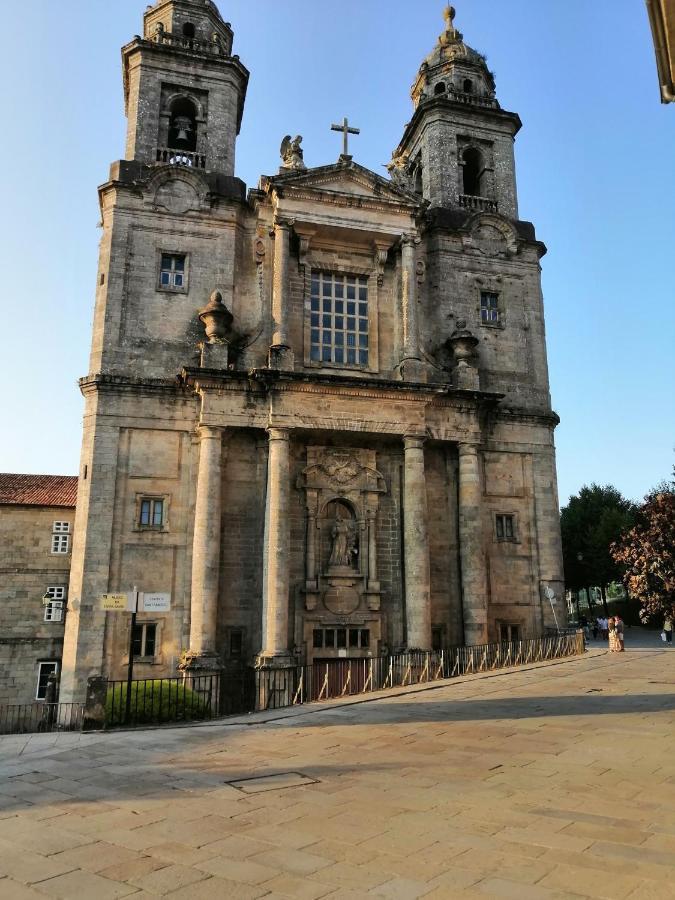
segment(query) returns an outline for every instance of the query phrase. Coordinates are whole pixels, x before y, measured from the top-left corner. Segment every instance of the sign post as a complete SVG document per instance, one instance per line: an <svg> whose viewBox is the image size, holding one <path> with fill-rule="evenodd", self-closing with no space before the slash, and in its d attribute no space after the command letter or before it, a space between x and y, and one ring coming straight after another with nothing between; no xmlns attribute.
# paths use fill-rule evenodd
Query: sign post
<svg viewBox="0 0 675 900"><path fill-rule="evenodd" d="M131 713L131 691L133 676L133 663L134 659L133 648L134 635L138 605L139 592L134 584L131 596L131 621L129 643L129 650L127 680L127 689L125 701L125 724L129 724Z"/></svg>
<svg viewBox="0 0 675 900"><path fill-rule="evenodd" d="M131 694L133 679L134 658L133 649L137 612L168 613L171 609L171 594L163 592L141 593L135 585L130 593L106 594L100 597L100 609L107 612L131 612L127 677L127 689L125 701L125 724L128 724L131 717Z"/></svg>

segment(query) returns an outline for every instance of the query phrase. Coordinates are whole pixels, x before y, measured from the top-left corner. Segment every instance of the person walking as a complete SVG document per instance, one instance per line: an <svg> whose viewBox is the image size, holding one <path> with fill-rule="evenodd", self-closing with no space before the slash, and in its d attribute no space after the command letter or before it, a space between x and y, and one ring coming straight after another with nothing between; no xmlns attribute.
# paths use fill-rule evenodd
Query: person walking
<svg viewBox="0 0 675 900"><path fill-rule="evenodd" d="M608 638L609 652L616 652L616 637L614 617L610 617L608 620Z"/></svg>
<svg viewBox="0 0 675 900"><path fill-rule="evenodd" d="M666 642L672 645L673 633L673 621L671 615L666 615L664 622L663 629L666 636Z"/></svg>
<svg viewBox="0 0 675 900"><path fill-rule="evenodd" d="M616 648L617 652L625 652L624 639L624 623L620 616L616 615L614 619Z"/></svg>

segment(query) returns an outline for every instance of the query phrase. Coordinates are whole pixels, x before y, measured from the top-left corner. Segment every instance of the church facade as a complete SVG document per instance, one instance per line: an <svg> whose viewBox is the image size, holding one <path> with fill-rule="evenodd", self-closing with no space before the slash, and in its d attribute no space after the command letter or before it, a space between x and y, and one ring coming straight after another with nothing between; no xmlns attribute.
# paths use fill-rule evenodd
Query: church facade
<svg viewBox="0 0 675 900"><path fill-rule="evenodd" d="M545 249L530 223L519 221L513 146L521 120L500 107L485 59L465 43L449 6L443 31L411 88L414 112L384 178L359 165L348 152L348 121L338 162L307 169L299 136L283 139L280 170L249 191L235 175L235 146L244 108L248 71L232 51L233 33L211 0L159 0L145 11L143 32L122 49L128 132L125 159L115 163L100 190L102 232L89 374L80 381L86 404L60 699L81 699L89 676L123 677L128 657L130 616L101 611L102 594L134 590L171 593L170 613L139 613L133 641L136 677L158 677L182 670L213 671L244 663L265 667L535 636L556 625L552 598L562 596L562 570L553 432L557 422L549 396L540 265Z"/></svg>

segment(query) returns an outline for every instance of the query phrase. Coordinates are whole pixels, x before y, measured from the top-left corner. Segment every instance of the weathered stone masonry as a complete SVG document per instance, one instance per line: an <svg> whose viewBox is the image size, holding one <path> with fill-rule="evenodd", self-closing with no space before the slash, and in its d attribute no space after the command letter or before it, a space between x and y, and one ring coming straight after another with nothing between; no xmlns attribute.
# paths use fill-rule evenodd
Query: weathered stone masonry
<svg viewBox="0 0 675 900"><path fill-rule="evenodd" d="M153 651L136 659L138 677L174 674L181 660L201 671L249 663L272 667L290 662L366 656L404 647L420 648L540 633L553 624L545 587L561 595L562 579L553 436L557 419L550 406L539 263L545 251L531 224L518 220L513 142L521 120L500 107L484 58L465 44L448 9L444 33L421 67L411 93L415 109L384 180L343 153L336 163L306 169L300 139L283 139L281 169L248 191L234 173L235 146L249 74L232 51L232 31L208 0L159 0L145 12L144 32L123 49L128 130L127 159L114 163L100 194L103 224L90 370L81 383L86 409L61 698L80 697L91 674L122 677L128 654L128 618L98 611L99 595L132 587L172 593L172 613L138 618L155 638Z"/></svg>

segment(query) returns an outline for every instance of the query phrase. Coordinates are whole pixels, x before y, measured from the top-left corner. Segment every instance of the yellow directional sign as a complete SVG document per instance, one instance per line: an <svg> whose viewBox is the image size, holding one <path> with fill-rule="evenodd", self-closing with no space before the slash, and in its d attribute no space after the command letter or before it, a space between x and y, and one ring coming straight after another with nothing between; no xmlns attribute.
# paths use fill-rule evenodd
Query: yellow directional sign
<svg viewBox="0 0 675 900"><path fill-rule="evenodd" d="M101 596L100 601L100 609L106 611L129 611L129 597L127 593L117 593L115 594L106 594Z"/></svg>

